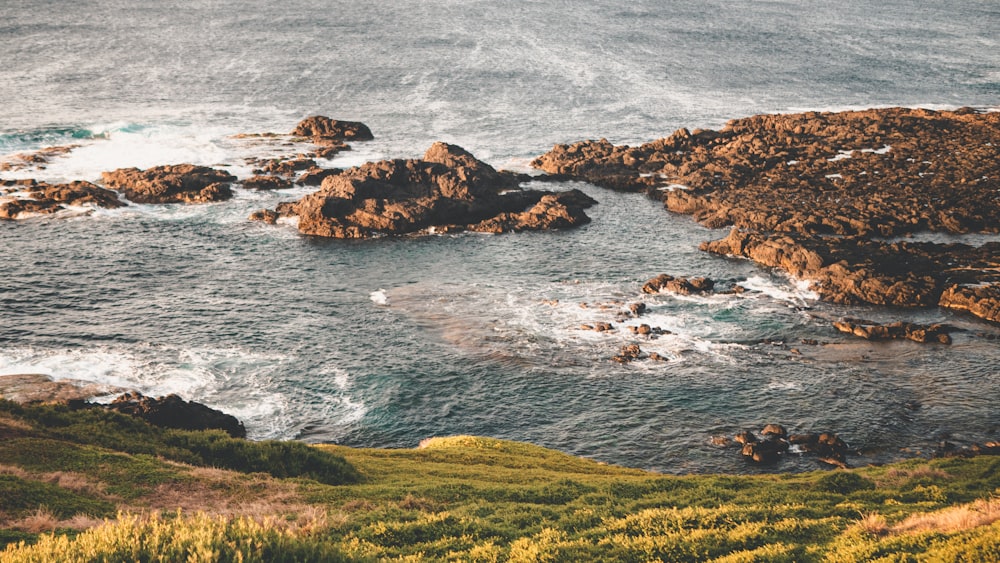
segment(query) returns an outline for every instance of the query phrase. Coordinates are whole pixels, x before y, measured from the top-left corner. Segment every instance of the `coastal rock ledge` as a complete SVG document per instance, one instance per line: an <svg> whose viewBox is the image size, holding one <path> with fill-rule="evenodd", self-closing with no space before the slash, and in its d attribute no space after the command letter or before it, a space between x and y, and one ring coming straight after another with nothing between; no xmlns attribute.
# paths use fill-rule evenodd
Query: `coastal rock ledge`
<svg viewBox="0 0 1000 563"><path fill-rule="evenodd" d="M372 162L324 178L319 190L297 201L280 204L275 211L263 210L250 217L272 222L278 217L298 217L298 230L304 234L336 238L367 238L388 235L469 231L496 233L573 227L590 221L583 210L597 202L578 190L555 192L522 189L519 185L529 177L495 169L458 146L437 142L428 149L422 159L401 159Z"/></svg>
<svg viewBox="0 0 1000 563"><path fill-rule="evenodd" d="M931 232L1000 234L1000 113L963 108L952 111L898 108L759 116L731 120L720 131L679 129L671 136L637 146L616 146L604 139L557 145L531 164L545 172L617 190L644 191L672 212L689 215L710 228L734 227L727 238L702 244L702 251L748 258L763 266L779 268L809 282L822 299L836 303L926 307L938 305L968 312L988 320L997 320L996 286L1000 281L1000 242L992 241L978 246L897 241L892 239Z"/></svg>

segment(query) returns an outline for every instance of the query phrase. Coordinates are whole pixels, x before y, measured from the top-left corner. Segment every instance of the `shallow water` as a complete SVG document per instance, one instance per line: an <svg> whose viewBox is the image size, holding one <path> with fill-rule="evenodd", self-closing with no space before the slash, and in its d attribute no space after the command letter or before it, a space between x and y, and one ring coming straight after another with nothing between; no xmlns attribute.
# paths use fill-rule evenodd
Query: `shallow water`
<svg viewBox="0 0 1000 563"><path fill-rule="evenodd" d="M454 235L344 242L303 238L291 227L246 222L249 212L308 193L304 188L274 194L239 192L231 202L201 206L146 206L1 223L0 373L38 372L134 387L150 394L177 392L239 416L255 438L294 438L368 446L412 447L427 436L466 433L524 440L605 461L669 472L801 470L816 467L816 461L791 457L775 468L748 468L735 451L710 446L709 437L779 421L795 431L834 430L862 452L853 462L884 461L927 451L944 438L960 443L997 438L1000 416L989 400L1000 381L1000 345L981 336L997 328L948 312L836 307L820 303L799 283L742 261L698 252L698 242L726 235L666 212L645 196L613 193L581 184L562 184L557 189L581 188L601 203L588 211L593 223L574 231L501 235ZM0 26L7 79L0 86L0 155L70 142L82 145L39 170L0 173L43 180L98 179L104 169L183 162L226 166L240 177L250 173L243 158L289 150L269 142L230 138L236 132L289 131L298 119L313 112L368 122L377 137L326 164L347 166L378 158L419 156L435 139L459 143L496 166L520 169L554 143L605 136L618 143L651 140L681 127L720 126L728 119L763 112L894 105L997 107L1000 96L1000 54L994 35L1000 16L991 2L881 4L877 10L856 1L804 8L784 2L633 3L626 9L613 3L403 2L374 6L335 2L322 11L297 2L277 5L159 3L154 7L36 2L5 3ZM952 346L860 342L837 333L829 324L842 316L951 323L963 328ZM642 282L660 273L703 275L750 288L745 294L690 297L641 294ZM608 335L579 329L585 322L612 321L625 304L642 300L650 309L642 321L673 332L649 342L623 330ZM631 341L668 359L621 366L608 360Z"/></svg>

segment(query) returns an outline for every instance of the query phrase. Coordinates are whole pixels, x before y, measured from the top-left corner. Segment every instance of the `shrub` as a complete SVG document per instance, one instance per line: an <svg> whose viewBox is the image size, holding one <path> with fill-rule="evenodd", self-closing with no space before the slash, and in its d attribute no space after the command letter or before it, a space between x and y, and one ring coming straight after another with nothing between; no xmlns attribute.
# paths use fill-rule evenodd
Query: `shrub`
<svg viewBox="0 0 1000 563"><path fill-rule="evenodd" d="M856 473L845 471L834 471L820 478L815 485L816 489L823 492L836 493L846 495L858 491L875 489L875 483L872 481Z"/></svg>

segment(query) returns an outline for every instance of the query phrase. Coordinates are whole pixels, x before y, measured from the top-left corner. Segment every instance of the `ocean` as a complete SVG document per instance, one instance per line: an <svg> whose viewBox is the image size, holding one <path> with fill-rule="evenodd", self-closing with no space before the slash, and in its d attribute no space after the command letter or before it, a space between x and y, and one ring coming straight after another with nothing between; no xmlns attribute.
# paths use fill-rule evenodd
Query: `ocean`
<svg viewBox="0 0 1000 563"><path fill-rule="evenodd" d="M569 231L496 235L465 234L349 241L305 238L291 226L247 222L250 212L303 196L310 187L265 193L237 189L233 201L203 205L143 205L0 222L0 374L38 373L132 388L155 396L173 392L238 416L254 439L294 439L369 447L414 447L426 437L471 434L526 441L606 462L668 473L798 471L820 467L812 457L789 455L777 466L747 466L737 451L712 445L710 438L775 422L795 431L834 431L857 450L850 463L875 463L928 454L944 439L960 445L998 438L1000 371L999 327L948 311L833 306L819 301L804 283L745 261L708 255L697 244L726 235L665 211L650 198L566 182L541 189L581 189L598 200L588 225ZM418 158L435 140L459 144L495 167L528 172L530 160L558 143L605 137L615 143L635 144L666 136L678 128L720 128L729 119L762 113L897 106L1000 109L1000 6L990 1L925 2L609 1L181 2L6 0L0 7L0 156L56 145L80 145L40 169L0 172L0 179L99 180L101 171L187 162L222 167L243 178L251 173L245 158L270 154L276 146L232 137L237 133L288 132L308 114L363 121L377 136L323 164L344 167L382 158ZM948 323L960 328L951 346L868 342L838 333L830 323L842 317ZM642 294L642 282L660 273L705 277L749 288L744 294L695 297ZM581 330L640 300L649 308L641 321L672 332L654 340ZM619 365L609 359L632 341L667 359ZM960 238L976 245L997 237Z"/></svg>

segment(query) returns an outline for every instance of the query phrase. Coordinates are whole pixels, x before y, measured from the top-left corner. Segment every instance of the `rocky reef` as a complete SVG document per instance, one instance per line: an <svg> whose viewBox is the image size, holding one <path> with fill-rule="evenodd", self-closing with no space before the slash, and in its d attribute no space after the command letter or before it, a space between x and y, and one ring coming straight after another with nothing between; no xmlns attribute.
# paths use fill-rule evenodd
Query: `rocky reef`
<svg viewBox="0 0 1000 563"><path fill-rule="evenodd" d="M542 171L614 189L645 192L662 201L668 211L690 215L708 227L735 227L727 238L701 245L708 252L749 258L762 265L779 268L810 282L823 299L833 302L905 306L946 306L996 321L996 290L970 290L976 286L1000 283L1000 242L979 246L889 241L885 239L931 231L957 234L1000 232L1000 114L965 108L953 111L892 108L852 112L763 115L729 121L720 131L681 129L668 137L636 147L614 145L604 139L556 146L532 163Z"/></svg>

